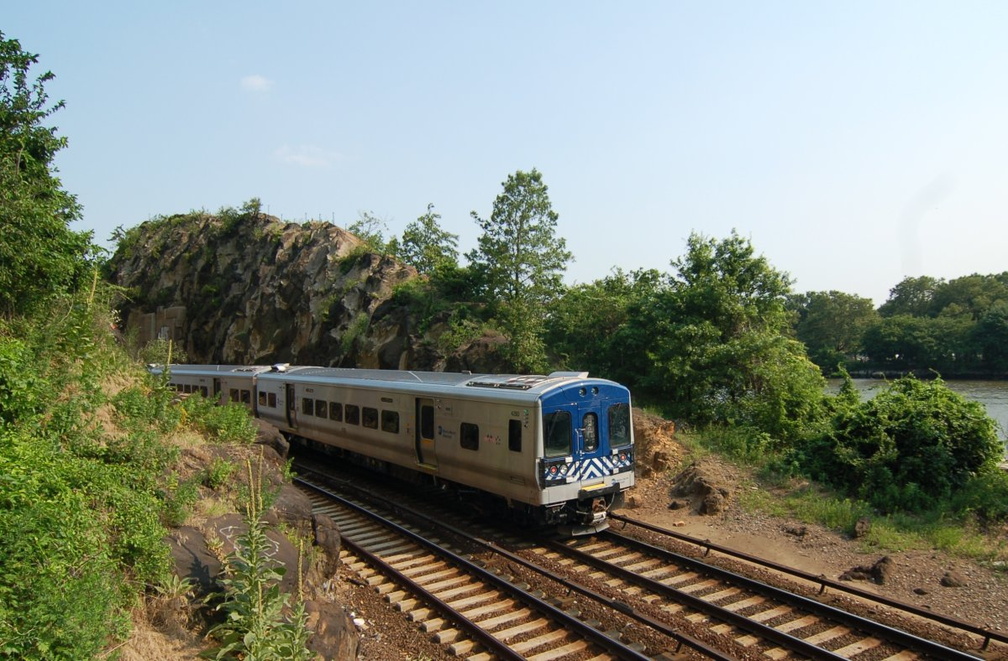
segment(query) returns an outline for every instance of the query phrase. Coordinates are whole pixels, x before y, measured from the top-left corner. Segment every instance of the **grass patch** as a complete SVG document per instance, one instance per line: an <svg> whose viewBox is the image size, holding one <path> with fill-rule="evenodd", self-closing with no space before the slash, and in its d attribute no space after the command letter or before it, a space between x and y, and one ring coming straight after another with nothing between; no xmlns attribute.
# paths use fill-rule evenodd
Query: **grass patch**
<svg viewBox="0 0 1008 661"><path fill-rule="evenodd" d="M847 536L853 536L856 523L864 517L871 521L870 529L859 541L864 552L898 552L912 550L935 549L957 557L999 566L1008 562L1008 543L1000 527L984 530L972 515L955 515L951 507L939 508L927 512L910 514L901 512L882 515L867 502L845 496L825 486L781 472L781 456L773 452L753 453L753 449L759 447L759 442L748 440L743 432L712 429L676 435L687 452L685 463L714 456L745 471L751 481L738 490L738 501L744 511L794 519L809 524L817 524Z"/></svg>
<svg viewBox="0 0 1008 661"><path fill-rule="evenodd" d="M997 563L1008 561L1008 543L998 534L982 532L969 518L953 518L940 511L911 515L902 513L879 515L865 502L842 497L820 486L796 481L790 488L756 479L757 489L740 489L738 499L744 511L796 519L804 523L817 524L845 535L852 536L858 519L867 518L871 523L870 529L860 542L864 552L896 552L925 549L941 550L954 556L982 562Z"/></svg>

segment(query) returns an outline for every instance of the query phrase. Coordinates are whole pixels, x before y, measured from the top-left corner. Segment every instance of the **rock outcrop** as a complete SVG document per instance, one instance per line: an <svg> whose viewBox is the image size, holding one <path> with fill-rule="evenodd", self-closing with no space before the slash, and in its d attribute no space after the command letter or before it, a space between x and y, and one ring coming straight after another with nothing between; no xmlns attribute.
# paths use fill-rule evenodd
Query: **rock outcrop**
<svg viewBox="0 0 1008 661"><path fill-rule="evenodd" d="M128 331L142 343L158 337L175 340L193 363L260 364L283 362L306 365L442 370L465 369L493 371L500 367L497 349L503 338L484 338L454 352L439 351L430 335L440 327L429 323L426 335L418 334L416 313L394 298L396 287L419 277L415 269L388 256L371 253L360 239L343 229L325 222L287 223L261 213L225 213L220 216L195 213L151 220L129 230L109 264L111 281L127 290L129 298L120 310Z"/></svg>

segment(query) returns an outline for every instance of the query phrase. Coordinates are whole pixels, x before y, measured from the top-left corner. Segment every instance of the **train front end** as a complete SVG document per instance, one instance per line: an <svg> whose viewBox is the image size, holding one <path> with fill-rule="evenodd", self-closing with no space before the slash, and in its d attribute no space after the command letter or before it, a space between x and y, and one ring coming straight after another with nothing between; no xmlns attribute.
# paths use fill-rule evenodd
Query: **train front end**
<svg viewBox="0 0 1008 661"><path fill-rule="evenodd" d="M572 534L589 534L608 527L608 512L623 505L625 491L634 485L634 444L629 389L610 381L581 378L543 395L541 401L542 452L539 460L538 475L543 494L548 523L567 529Z"/></svg>

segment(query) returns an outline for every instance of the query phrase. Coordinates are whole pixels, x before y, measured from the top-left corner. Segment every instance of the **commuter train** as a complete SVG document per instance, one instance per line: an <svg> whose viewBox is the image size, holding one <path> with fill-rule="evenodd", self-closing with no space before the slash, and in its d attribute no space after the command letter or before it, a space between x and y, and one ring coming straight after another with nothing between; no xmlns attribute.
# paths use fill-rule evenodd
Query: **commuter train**
<svg viewBox="0 0 1008 661"><path fill-rule="evenodd" d="M392 474L419 476L463 493L477 492L506 507L510 516L527 524L561 529L574 534L588 534L608 527L608 511L622 505L625 491L634 485L634 444L629 390L622 385L573 371L531 376L280 366L169 365L169 384L178 391L245 405L253 415L274 425L290 440L305 439L335 450L336 457L359 460ZM152 373L163 373L164 366L151 366Z"/></svg>

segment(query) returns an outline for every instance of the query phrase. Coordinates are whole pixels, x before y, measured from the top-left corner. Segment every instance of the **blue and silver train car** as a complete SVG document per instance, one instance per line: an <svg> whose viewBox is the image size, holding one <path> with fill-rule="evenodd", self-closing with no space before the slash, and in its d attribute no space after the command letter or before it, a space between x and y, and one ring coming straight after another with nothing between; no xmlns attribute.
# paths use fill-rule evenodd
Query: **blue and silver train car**
<svg viewBox="0 0 1008 661"><path fill-rule="evenodd" d="M252 411L291 437L300 437L366 458L370 464L393 472L410 471L463 491L476 490L507 506L515 517L538 525L569 528L577 534L604 529L610 508L621 506L625 491L634 485L634 451L629 390L617 383L574 372L557 372L543 376L498 375L284 366L269 368L223 368L233 376L222 378L222 386L243 378L252 384ZM172 382L178 370L212 372L214 366L172 366ZM221 391L221 400L231 399Z"/></svg>

